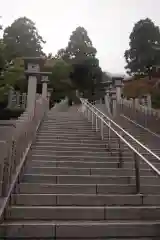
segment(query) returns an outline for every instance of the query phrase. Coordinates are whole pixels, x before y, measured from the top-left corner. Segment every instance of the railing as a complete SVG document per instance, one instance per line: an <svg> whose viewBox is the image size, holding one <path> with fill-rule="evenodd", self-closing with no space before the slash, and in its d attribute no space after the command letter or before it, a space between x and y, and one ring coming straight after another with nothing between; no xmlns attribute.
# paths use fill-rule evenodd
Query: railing
<svg viewBox="0 0 160 240"><path fill-rule="evenodd" d="M135 103L135 104L131 101L124 99L123 99L118 103L117 104L117 110L119 110L119 113L123 114L128 117L135 121L139 124L146 128L148 128L153 131L159 133L160 133L160 126L159 128L160 122L160 111L140 105Z"/></svg>
<svg viewBox="0 0 160 240"><path fill-rule="evenodd" d="M131 151L131 157L133 157L134 165L135 169L136 189L136 193L140 193L141 186L140 179L140 161L141 161L145 164L159 177L160 177L160 171L143 155L149 155L150 157L156 159L160 164L160 157L159 157L149 149L132 136L117 124L115 122L86 100L81 98L82 108L81 110L86 118L92 123L93 128L95 124L95 129L97 132L100 131L100 135L102 140L105 140L106 137L107 139L108 146L107 144L108 151L112 153L115 149L111 143L113 140L116 141L115 146L116 144L116 149L118 149L118 160L118 168L122 168L124 163L123 156L124 147L127 147L126 150L128 149L130 154ZM139 149L143 149L143 153L139 151L141 150ZM133 145L134 142L134 147Z"/></svg>
<svg viewBox="0 0 160 240"><path fill-rule="evenodd" d="M10 109L16 108L20 108L24 109L26 108L27 100L27 94L25 93L14 92L12 89L10 92L9 90L8 101L8 108L12 108Z"/></svg>
<svg viewBox="0 0 160 240"><path fill-rule="evenodd" d="M0 194L2 202L3 203L0 209L0 219L2 219L4 211L11 198L12 193L16 190L16 183L19 183L25 164L25 160L37 130L38 129L45 114L48 109L48 101L41 98L36 101L34 113L25 112L20 116L18 120L15 121L14 127L10 133L9 137L5 141L1 141L0 170L0 177L1 183Z"/></svg>

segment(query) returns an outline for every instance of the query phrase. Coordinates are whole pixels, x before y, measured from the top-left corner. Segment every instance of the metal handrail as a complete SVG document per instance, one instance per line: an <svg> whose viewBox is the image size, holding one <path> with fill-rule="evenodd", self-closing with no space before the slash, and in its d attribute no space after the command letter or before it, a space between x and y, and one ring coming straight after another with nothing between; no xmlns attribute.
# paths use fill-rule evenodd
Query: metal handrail
<svg viewBox="0 0 160 240"><path fill-rule="evenodd" d="M85 99L81 99L81 101L85 101L87 104L91 106L102 115L109 121L114 125L121 131L124 133L135 142L144 149L152 155L158 160L160 161L160 157L157 155L151 150L144 145L135 138L121 127L111 119L102 112L100 110L90 103Z"/></svg>
<svg viewBox="0 0 160 240"><path fill-rule="evenodd" d="M120 134L112 127L111 128L110 121L107 123L104 119L104 118L100 116L97 112L97 110L92 104L88 103L89 102L81 98L82 105L86 106L87 107L83 110L85 114L86 109L87 109L87 116L89 120L89 115L90 117L88 110L89 110L92 114L92 126L93 124L93 114L95 114L96 118L96 132L97 130L97 119L98 117L101 121L101 137L103 140L103 124L109 127L107 128L112 131L118 138L121 141L128 146L129 149L134 153L135 169L136 185L136 189L137 193L140 193L140 175L139 162L137 158L138 157L149 166L154 173L160 177L160 171L145 157L139 152ZM106 117L103 113L102 116ZM109 118L108 118L107 116L108 120L110 120ZM122 150L120 149L119 149L120 151ZM88 109L86 108L88 107ZM138 140L137 142L139 142ZM112 121L113 123L113 120ZM120 144L119 145L120 147Z"/></svg>

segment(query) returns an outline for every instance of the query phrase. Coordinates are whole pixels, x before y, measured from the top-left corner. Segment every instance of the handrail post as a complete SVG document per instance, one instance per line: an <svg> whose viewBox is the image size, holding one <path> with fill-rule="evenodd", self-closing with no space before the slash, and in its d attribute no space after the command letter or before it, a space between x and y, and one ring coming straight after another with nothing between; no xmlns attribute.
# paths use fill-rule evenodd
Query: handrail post
<svg viewBox="0 0 160 240"><path fill-rule="evenodd" d="M96 116L96 133L98 130L98 125L97 118L97 114Z"/></svg>
<svg viewBox="0 0 160 240"><path fill-rule="evenodd" d="M101 139L104 140L104 136L103 127L104 127L102 119L103 119L102 117L101 122Z"/></svg>
<svg viewBox="0 0 160 240"><path fill-rule="evenodd" d="M89 108L88 109L88 121L90 121L90 112L91 112Z"/></svg>
<svg viewBox="0 0 160 240"><path fill-rule="evenodd" d="M111 150L110 141L111 135L110 137L111 133L110 128L111 124L109 120L108 127L108 150L110 151Z"/></svg>
<svg viewBox="0 0 160 240"><path fill-rule="evenodd" d="M86 113L87 111L87 119L89 119L89 110L88 107Z"/></svg>
<svg viewBox="0 0 160 240"><path fill-rule="evenodd" d="M93 109L92 111L92 129L93 127L94 122L93 115Z"/></svg>
<svg viewBox="0 0 160 240"><path fill-rule="evenodd" d="M118 141L118 147L119 159L118 168L122 168L123 164L123 158L122 153L121 140L119 136ZM119 134L122 136L122 133Z"/></svg>
<svg viewBox="0 0 160 240"><path fill-rule="evenodd" d="M136 179L135 178L136 182L136 192L137 194L140 193L140 174L139 163L137 154L134 152L133 155L134 153L134 158L135 172L135 177Z"/></svg>

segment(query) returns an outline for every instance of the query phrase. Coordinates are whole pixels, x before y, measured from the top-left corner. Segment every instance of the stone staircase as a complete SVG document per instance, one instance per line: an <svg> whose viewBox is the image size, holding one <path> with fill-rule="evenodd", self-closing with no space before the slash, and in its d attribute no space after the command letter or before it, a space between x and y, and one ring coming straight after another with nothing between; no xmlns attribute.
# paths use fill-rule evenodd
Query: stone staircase
<svg viewBox="0 0 160 240"><path fill-rule="evenodd" d="M124 163L122 168L118 168L118 151L115 147L114 155L106 150L106 142L101 140L99 134L94 131L91 126L75 107L71 107L68 111L62 112L52 109L45 119L40 128L35 141L29 154L24 171L13 195L9 206L5 213L5 220L0 227L0 239L58 239L69 240L88 239L93 240L98 239L127 240L131 239L148 240L156 240L160 239L160 192L159 179L155 177L149 169L144 163L140 163L141 183L141 194L136 194L134 164L131 153L126 149L123 159ZM118 140L112 137L112 145ZM160 163L155 162L155 165L160 165Z"/></svg>

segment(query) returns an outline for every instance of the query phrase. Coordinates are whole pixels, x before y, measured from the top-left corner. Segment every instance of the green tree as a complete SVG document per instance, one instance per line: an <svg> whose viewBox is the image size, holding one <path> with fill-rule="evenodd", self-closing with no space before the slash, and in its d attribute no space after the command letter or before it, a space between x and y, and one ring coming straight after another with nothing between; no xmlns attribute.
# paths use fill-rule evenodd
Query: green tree
<svg viewBox="0 0 160 240"><path fill-rule="evenodd" d="M61 59L65 61L68 61L69 60L69 56L68 55L67 50L62 48L63 49L58 50L57 54L55 56L56 59Z"/></svg>
<svg viewBox="0 0 160 240"><path fill-rule="evenodd" d="M50 84L53 90L51 95L52 101L56 101L61 99L65 97L70 95L70 93L73 89L72 83L69 77L72 70L72 66L64 61L65 60L59 59L55 59L54 62L54 64L52 68L52 74L50 78Z"/></svg>
<svg viewBox="0 0 160 240"><path fill-rule="evenodd" d="M29 19L25 17L21 17L23 18L19 18L12 23L11 26L7 27L4 31L3 39L4 43L6 46L6 56L8 61L9 61L17 57L25 57L29 56L38 57L44 54L42 50L42 45L44 42L43 38L39 35L37 28L35 26L34 22L33 22Z"/></svg>
<svg viewBox="0 0 160 240"><path fill-rule="evenodd" d="M5 46L3 42L3 39L0 39L0 75L3 70L4 70L6 62L5 57Z"/></svg>
<svg viewBox="0 0 160 240"><path fill-rule="evenodd" d="M27 84L24 84L24 81L27 82L25 79L24 72L24 62L21 58L17 58L17 59L12 60L12 63L8 64L6 68L3 72L1 76L0 86L3 87L5 87L6 91L11 86L18 90L23 92L24 88L23 90L24 86L22 86Z"/></svg>
<svg viewBox="0 0 160 240"><path fill-rule="evenodd" d="M88 93L88 94L90 97L94 95L98 89L102 78L102 72L100 66L99 68L99 63L98 59L90 57L88 57L82 62L73 64L73 72L71 73L71 77L72 81L76 87L78 89L82 92Z"/></svg>
<svg viewBox="0 0 160 240"><path fill-rule="evenodd" d="M127 73L131 75L149 75L147 74L151 75L153 70L153 66L159 64L160 64L160 52L155 49L154 47L160 45L160 34L159 27L155 26L155 25L150 19L146 18L146 19L138 21L135 25L130 35L130 40L129 44L130 48L126 50L124 54L127 64L125 68L127 69Z"/></svg>
<svg viewBox="0 0 160 240"><path fill-rule="evenodd" d="M85 93L86 97L90 97L94 95L98 91L99 85L102 79L102 72L100 67L99 66L99 62L97 58L95 57L97 52L95 48L94 48L91 40L88 35L86 30L82 27L78 27L75 31L73 31L71 36L67 47L65 51L61 51L62 55L66 57L66 61L72 64L73 70L70 77L74 86L82 92Z"/></svg>
<svg viewBox="0 0 160 240"><path fill-rule="evenodd" d="M3 39L0 38L0 74L1 76L1 72L4 70L6 61L5 58L5 45ZM2 30L2 26L0 23L0 32Z"/></svg>
<svg viewBox="0 0 160 240"><path fill-rule="evenodd" d="M93 47L92 42L88 35L86 30L82 27L78 27L74 32L73 30L71 37L70 35L70 40L66 49L67 54L70 60L74 61L74 63L83 61L87 57L95 57L97 50Z"/></svg>

